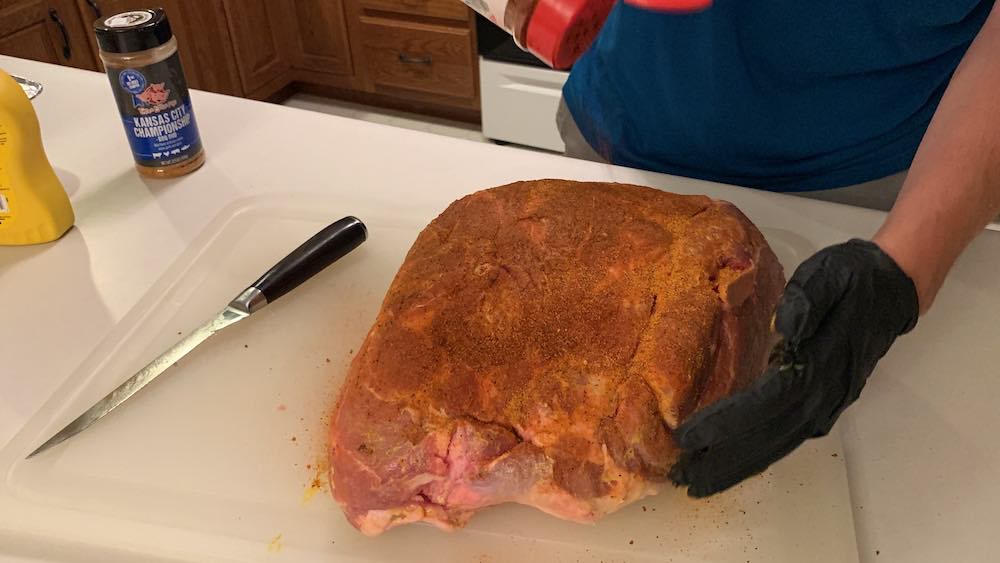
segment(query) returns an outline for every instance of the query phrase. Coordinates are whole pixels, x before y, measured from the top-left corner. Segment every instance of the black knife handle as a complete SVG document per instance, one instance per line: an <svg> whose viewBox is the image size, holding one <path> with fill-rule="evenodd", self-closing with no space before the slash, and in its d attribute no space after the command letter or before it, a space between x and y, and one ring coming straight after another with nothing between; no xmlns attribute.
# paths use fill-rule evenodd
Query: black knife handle
<svg viewBox="0 0 1000 563"><path fill-rule="evenodd" d="M250 286L260 291L269 303L273 302L359 246L367 237L367 229L360 220L352 216L348 216L329 225L309 239L282 259Z"/></svg>

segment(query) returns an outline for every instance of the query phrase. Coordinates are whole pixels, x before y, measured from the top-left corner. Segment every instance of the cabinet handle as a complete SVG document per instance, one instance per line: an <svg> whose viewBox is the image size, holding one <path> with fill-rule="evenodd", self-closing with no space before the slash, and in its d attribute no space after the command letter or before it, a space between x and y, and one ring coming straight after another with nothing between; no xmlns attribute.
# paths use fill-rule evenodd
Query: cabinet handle
<svg viewBox="0 0 1000 563"><path fill-rule="evenodd" d="M95 0L86 0L86 2L91 8L94 14L95 18L101 18L102 14L101 10Z"/></svg>
<svg viewBox="0 0 1000 563"><path fill-rule="evenodd" d="M412 64L431 65L433 61L431 56L415 56L404 53L399 53L398 58L399 62L407 64Z"/></svg>
<svg viewBox="0 0 1000 563"><path fill-rule="evenodd" d="M68 60L71 59L72 54L68 32L63 22L55 8L50 8L49 13L49 17L59 27L63 40L63 49L62 47L63 58Z"/></svg>

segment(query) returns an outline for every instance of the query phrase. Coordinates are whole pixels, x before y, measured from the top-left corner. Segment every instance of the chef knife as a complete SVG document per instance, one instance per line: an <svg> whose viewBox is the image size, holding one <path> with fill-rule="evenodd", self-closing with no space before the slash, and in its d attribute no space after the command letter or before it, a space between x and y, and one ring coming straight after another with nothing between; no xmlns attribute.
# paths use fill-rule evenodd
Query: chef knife
<svg viewBox="0 0 1000 563"><path fill-rule="evenodd" d="M103 398L27 456L28 459L76 435L119 406L151 382L169 367L217 332L248 317L287 293L326 267L353 250L367 239L367 230L364 224L356 217L346 217L331 224L313 236L282 259L234 299L217 315L179 341Z"/></svg>

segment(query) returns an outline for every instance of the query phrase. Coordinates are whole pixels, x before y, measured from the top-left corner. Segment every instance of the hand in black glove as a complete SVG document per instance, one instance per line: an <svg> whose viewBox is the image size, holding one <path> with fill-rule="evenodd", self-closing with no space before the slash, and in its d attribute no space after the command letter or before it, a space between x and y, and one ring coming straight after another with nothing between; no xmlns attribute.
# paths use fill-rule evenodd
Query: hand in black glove
<svg viewBox="0 0 1000 563"><path fill-rule="evenodd" d="M682 449L682 455L669 474L676 485L688 485L688 495L700 498L723 490L763 470L809 438L826 435L842 411L857 399L869 375L897 337L913 329L918 317L918 298L913 281L877 245L869 241L855 240L823 249L800 265L787 285L776 312L775 327L783 339L772 354L771 362L765 373L749 387L694 414L673 433Z"/></svg>

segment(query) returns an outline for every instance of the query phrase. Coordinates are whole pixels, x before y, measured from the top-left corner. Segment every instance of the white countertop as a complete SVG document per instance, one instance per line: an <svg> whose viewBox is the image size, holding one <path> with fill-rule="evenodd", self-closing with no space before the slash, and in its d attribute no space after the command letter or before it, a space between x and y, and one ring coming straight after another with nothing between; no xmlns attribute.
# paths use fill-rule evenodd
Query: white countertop
<svg viewBox="0 0 1000 563"><path fill-rule="evenodd" d="M780 212L791 236L808 223L810 240L830 244L854 236L869 237L881 222L882 213L515 149L465 141L202 92L193 93L195 111L209 158L204 168L178 180L154 181L138 177L104 75L0 56L2 69L43 82L45 90L35 102L48 155L69 193L77 216L76 227L57 243L30 247L0 247L0 444L1 448L222 209L237 199L254 195L280 199L289 194L321 194L399 203L410 196L439 201L441 209L462 194L515 180L545 177L628 182L655 186L683 193L704 193L733 201L751 217ZM931 313L884 358L859 403L850 409L837 427L843 434L858 538L863 561L1000 561L1000 536L995 532L1000 496L1000 440L989 431L1000 427L1000 412L993 398L1000 394L1000 233L984 232L961 258Z"/></svg>

